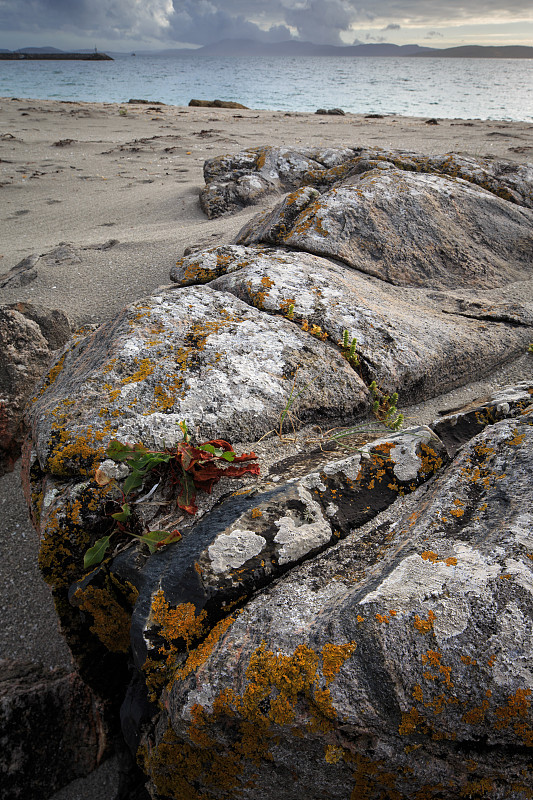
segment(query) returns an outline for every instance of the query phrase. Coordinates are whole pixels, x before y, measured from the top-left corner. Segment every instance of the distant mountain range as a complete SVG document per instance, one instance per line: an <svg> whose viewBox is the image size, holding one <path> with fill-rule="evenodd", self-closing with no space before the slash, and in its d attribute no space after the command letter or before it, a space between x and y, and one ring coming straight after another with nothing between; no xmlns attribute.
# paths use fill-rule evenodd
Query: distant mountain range
<svg viewBox="0 0 533 800"><path fill-rule="evenodd" d="M170 49L155 51L137 51L137 55L164 56L195 56L199 57L252 56L300 57L305 56L365 57L422 57L457 58L533 58L533 47L512 45L506 46L484 46L470 45L448 48L437 48L425 47L414 44L401 46L389 43L356 44L347 46L321 45L293 40L277 43L266 43L245 39L228 39L197 48ZM0 54L16 53L62 59L66 52L53 47L29 47L13 51L0 49ZM78 50L72 52L79 54L94 54L95 50ZM122 52L109 52L110 56L122 56L131 54Z"/></svg>

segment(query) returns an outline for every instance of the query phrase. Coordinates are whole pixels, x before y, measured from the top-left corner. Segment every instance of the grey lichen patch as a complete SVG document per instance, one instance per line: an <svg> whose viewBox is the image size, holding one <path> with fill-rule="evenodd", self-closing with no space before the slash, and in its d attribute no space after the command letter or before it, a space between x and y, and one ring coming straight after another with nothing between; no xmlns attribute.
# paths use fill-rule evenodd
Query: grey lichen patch
<svg viewBox="0 0 533 800"><path fill-rule="evenodd" d="M278 550L278 563L283 564L297 561L309 553L324 546L331 540L332 530L322 513L320 506L304 488L299 487L298 493L304 506L303 512L288 514L275 521L278 531L274 538L274 542L280 546Z"/></svg>
<svg viewBox="0 0 533 800"><path fill-rule="evenodd" d="M230 532L219 535L208 549L212 569L215 574L222 574L231 569L239 568L252 558L259 555L267 543L263 537L250 530L243 530L235 529Z"/></svg>
<svg viewBox="0 0 533 800"><path fill-rule="evenodd" d="M489 582L499 576L501 567L497 560L490 559L464 542L455 542L451 554L444 559L434 558L434 553L430 550L408 556L401 561L389 575L382 580L379 588L366 595L360 603L364 604L379 601L397 608L406 608L414 602L439 599L452 589L456 593L481 597Z"/></svg>
<svg viewBox="0 0 533 800"><path fill-rule="evenodd" d="M411 428L407 431L391 435L386 441L391 442L395 445L390 452L390 456L391 460L394 464L393 473L400 481L405 482L416 479L422 467L422 457L420 447L421 444L428 445L432 440L436 440L435 434L428 428L420 426ZM374 442L374 446L380 442Z"/></svg>

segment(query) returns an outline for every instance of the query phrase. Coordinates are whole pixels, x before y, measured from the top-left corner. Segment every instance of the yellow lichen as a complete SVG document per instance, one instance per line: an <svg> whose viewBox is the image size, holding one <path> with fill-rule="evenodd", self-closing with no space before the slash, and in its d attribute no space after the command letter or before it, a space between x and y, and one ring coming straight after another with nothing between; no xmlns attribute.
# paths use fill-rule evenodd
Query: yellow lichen
<svg viewBox="0 0 533 800"><path fill-rule="evenodd" d="M352 656L356 649L357 644L353 642L342 645L335 645L328 643L325 644L322 651L322 672L328 684L333 680L340 670L345 661Z"/></svg>
<svg viewBox="0 0 533 800"><path fill-rule="evenodd" d="M131 611L138 595L137 589L129 583L122 585L115 576L109 575L106 580L106 584L102 589L91 585L84 589L78 588L74 595L74 601L82 611L90 614L93 620L90 629L110 652L128 652L130 644Z"/></svg>
<svg viewBox="0 0 533 800"><path fill-rule="evenodd" d="M432 632L434 620L436 619L436 616L432 610L429 609L427 619L422 618L416 613L414 621L414 626L417 631L422 634L426 634Z"/></svg>

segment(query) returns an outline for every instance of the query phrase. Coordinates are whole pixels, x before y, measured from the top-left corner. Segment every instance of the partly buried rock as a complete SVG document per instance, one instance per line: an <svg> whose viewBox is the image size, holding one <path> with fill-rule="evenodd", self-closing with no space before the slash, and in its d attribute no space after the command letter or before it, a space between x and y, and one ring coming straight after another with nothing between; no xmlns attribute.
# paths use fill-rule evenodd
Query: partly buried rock
<svg viewBox="0 0 533 800"><path fill-rule="evenodd" d="M171 278L181 285L204 283L219 291L230 292L245 302L270 314L285 315L297 326L311 331L318 328L335 344L342 342L344 329L348 331L350 340L356 338L359 367L368 384L374 379L383 390L400 393L402 403L414 402L443 393L463 383L467 369L472 380L485 374L496 366L525 352L532 329L517 318L501 321L502 311L491 317L491 303L486 298L482 304L485 313L478 319L465 315L458 306L451 311L453 298L423 288L414 292L370 279L337 263L313 255L274 248L227 245L194 253L180 260L171 272Z"/></svg>
<svg viewBox="0 0 533 800"><path fill-rule="evenodd" d="M40 379L50 363L55 351L65 344L71 336L71 330L68 318L62 311L48 309L26 303L20 303L0 307L0 475L13 469L13 465L19 456L24 435L22 424L23 410L31 394L33 387Z"/></svg>
<svg viewBox="0 0 533 800"><path fill-rule="evenodd" d="M0 659L0 743L0 787L3 800L43 800L73 780L88 775L109 753L109 744L100 705L88 688L75 673L65 673L59 670L47 673L37 664Z"/></svg>
<svg viewBox="0 0 533 800"><path fill-rule="evenodd" d="M220 108L241 109L248 110L248 107L237 102L233 101L222 101L217 99L213 101L200 100L196 99L192 99L189 103L189 107L209 107Z"/></svg>
<svg viewBox="0 0 533 800"><path fill-rule="evenodd" d="M293 571L228 617L206 644L194 651L169 682L157 727L145 735L140 748L152 797L273 798L322 800L354 798L409 800L416 798L529 798L533 787L530 764L533 735L531 648L533 605L531 506L532 501L533 415L531 410L518 420L497 422L473 439L438 478L395 504L333 548Z"/></svg>

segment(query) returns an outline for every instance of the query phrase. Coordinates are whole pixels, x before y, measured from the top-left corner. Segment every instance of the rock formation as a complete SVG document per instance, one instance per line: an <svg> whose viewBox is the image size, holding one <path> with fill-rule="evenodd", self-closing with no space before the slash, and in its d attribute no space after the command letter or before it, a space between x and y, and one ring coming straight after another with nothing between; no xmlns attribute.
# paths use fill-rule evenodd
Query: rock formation
<svg viewBox="0 0 533 800"><path fill-rule="evenodd" d="M71 335L70 321L62 311L49 309L27 303L16 304L0 306L0 475L13 469L13 465L19 456L24 435L22 423L23 411L34 386L46 370L55 352L64 345Z"/></svg>
<svg viewBox="0 0 533 800"><path fill-rule="evenodd" d="M2 746L0 757L0 784L3 800L41 800L48 797L71 781L89 774L109 752L109 744L100 705L88 688L76 674L56 670L46 673L38 664L2 659L0 685L0 725Z"/></svg>
<svg viewBox="0 0 533 800"><path fill-rule="evenodd" d="M419 402L466 383L525 353L532 336L531 276L533 235L532 168L455 156L429 157L362 149L289 151L266 148L208 162L202 203L208 214L225 213L271 194L290 193L243 228L234 244L187 254L172 269L173 285L131 306L85 338L74 337L44 379L26 416L31 433L25 449L25 484L34 522L41 536L40 566L54 593L58 614L82 676L103 701L111 730L120 728L131 758L123 798L145 785L153 800L215 798L405 799L525 798L533 791L530 762L533 733L531 652L533 541L531 534L533 383L526 382L427 426L408 425L399 432L396 404Z"/></svg>

